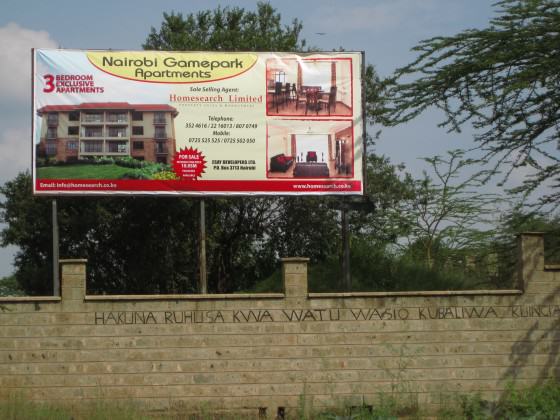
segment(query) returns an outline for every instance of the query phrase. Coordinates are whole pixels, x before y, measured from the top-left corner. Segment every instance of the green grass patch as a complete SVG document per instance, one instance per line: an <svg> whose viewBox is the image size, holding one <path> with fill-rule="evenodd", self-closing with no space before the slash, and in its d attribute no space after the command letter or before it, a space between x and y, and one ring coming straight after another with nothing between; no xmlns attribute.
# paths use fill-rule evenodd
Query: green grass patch
<svg viewBox="0 0 560 420"><path fill-rule="evenodd" d="M146 420L155 419L154 416L147 415L140 405L129 402L107 402L103 401L87 402L80 401L69 403L54 403L29 401L20 395L12 395L12 397L5 401L0 401L0 420L109 420Z"/></svg>
<svg viewBox="0 0 560 420"><path fill-rule="evenodd" d="M76 165L50 166L37 168L37 178L40 179L118 179L127 174L133 173L137 170L116 165L116 164L99 165L77 164Z"/></svg>
<svg viewBox="0 0 560 420"><path fill-rule="evenodd" d="M286 418L304 420L358 420L417 419L446 420L450 419L473 420L514 419L549 420L560 419L560 383L556 381L550 381L519 390L511 384L498 401L486 401L478 394L451 394L440 401L440 409L438 413L424 413L410 393L397 391L389 394L379 394L377 399L364 406L343 406L319 410L307 404L305 395L301 395L299 407L290 407ZM58 402L52 403L31 401L19 395L13 395L8 400L0 401L0 420L107 420L180 420L184 419L209 420L236 420L257 418L257 408L251 409L246 408L240 413L215 410L210 405L202 404L199 408L175 406L171 400L169 408L153 412L149 406L140 402L128 401L117 402L111 401L76 401L65 403ZM268 407L268 418L273 418L276 407Z"/></svg>

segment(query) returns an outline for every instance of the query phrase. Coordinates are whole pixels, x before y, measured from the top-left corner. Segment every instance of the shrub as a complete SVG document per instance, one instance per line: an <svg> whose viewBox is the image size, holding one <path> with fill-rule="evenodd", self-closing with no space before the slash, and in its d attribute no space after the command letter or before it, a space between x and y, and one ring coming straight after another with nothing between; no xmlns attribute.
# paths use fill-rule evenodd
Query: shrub
<svg viewBox="0 0 560 420"><path fill-rule="evenodd" d="M119 166L135 169L150 168L157 168L160 170L166 169L166 164L152 162L146 161L142 161L129 156L124 156L126 157L121 157L114 160L114 163Z"/></svg>
<svg viewBox="0 0 560 420"><path fill-rule="evenodd" d="M145 180L150 179L150 176L146 175L141 172L127 172L118 179L131 180Z"/></svg>
<svg viewBox="0 0 560 420"><path fill-rule="evenodd" d="M178 179L177 175L173 172L164 170L156 173L153 175L153 179L158 180L174 180Z"/></svg>
<svg viewBox="0 0 560 420"><path fill-rule="evenodd" d="M497 417L504 418L518 418L545 419L560 419L560 383L552 380L542 384L533 386L527 389L516 389L512 386L509 387L504 397L499 404Z"/></svg>
<svg viewBox="0 0 560 420"><path fill-rule="evenodd" d="M95 157L93 161L95 164L102 165L114 164L115 162L115 160L113 158L109 157Z"/></svg>

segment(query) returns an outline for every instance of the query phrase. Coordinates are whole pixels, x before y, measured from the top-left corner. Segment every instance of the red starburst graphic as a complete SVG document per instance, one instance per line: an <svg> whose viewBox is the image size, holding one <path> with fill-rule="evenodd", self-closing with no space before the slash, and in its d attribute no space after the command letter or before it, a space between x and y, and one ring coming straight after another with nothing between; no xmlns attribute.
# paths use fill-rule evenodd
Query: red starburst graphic
<svg viewBox="0 0 560 420"><path fill-rule="evenodd" d="M206 167L206 162L200 150L190 147L181 149L175 156L173 160L173 167L175 172L181 179L192 180L197 180L197 178L201 177Z"/></svg>

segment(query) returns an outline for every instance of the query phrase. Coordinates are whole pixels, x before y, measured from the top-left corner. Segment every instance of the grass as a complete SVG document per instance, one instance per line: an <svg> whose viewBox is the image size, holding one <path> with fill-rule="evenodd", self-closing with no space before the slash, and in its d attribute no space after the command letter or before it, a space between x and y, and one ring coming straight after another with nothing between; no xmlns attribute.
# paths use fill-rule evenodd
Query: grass
<svg viewBox="0 0 560 420"><path fill-rule="evenodd" d="M398 392L390 395L380 394L378 399L371 406L355 407L342 407L320 412L307 405L305 397L300 398L300 406L288 410L287 418L305 420L341 420L408 419L455 419L474 420L509 419L560 420L560 381L549 381L526 389L520 390L511 385L497 402L484 401L479 394L455 395L443 401L440 410L436 415L423 413L417 405L411 404L404 394ZM244 410L246 414L231 412L212 411L212 407L205 405L195 412L182 409L154 412L150 412L148 407L131 401L118 403L99 401L95 402L49 403L40 403L27 400L18 395L4 401L0 401L0 420L103 420L107 419L116 420L171 420L194 419L199 420L232 419L257 419L257 410ZM268 412L269 418L276 413Z"/></svg>
<svg viewBox="0 0 560 420"><path fill-rule="evenodd" d="M114 420L148 420L156 418L145 414L140 405L131 402L121 403L114 403L99 401L94 402L54 403L42 403L29 401L20 395L16 395L5 401L0 401L0 420L105 420L109 419Z"/></svg>
<svg viewBox="0 0 560 420"><path fill-rule="evenodd" d="M130 168L119 166L114 164L100 165L77 164L76 165L50 166L37 168L37 178L40 179L119 179L125 174L134 172L135 170Z"/></svg>

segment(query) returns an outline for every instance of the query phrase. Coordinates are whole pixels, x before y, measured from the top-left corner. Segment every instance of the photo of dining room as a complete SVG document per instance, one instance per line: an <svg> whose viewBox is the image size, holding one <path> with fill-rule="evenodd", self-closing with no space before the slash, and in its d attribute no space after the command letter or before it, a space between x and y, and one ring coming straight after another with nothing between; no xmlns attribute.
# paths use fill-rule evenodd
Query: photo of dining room
<svg viewBox="0 0 560 420"><path fill-rule="evenodd" d="M354 167L353 163L354 159L353 146L354 148L352 121L324 121L319 123L314 120L311 125L309 121L277 120L269 124L267 128L267 153L268 159L267 178L344 178L353 177Z"/></svg>
<svg viewBox="0 0 560 420"><path fill-rule="evenodd" d="M352 116L352 81L351 60L344 58L320 59L273 58L268 60L266 69L267 91L267 115L272 116L343 117Z"/></svg>

